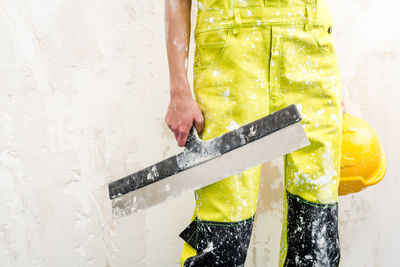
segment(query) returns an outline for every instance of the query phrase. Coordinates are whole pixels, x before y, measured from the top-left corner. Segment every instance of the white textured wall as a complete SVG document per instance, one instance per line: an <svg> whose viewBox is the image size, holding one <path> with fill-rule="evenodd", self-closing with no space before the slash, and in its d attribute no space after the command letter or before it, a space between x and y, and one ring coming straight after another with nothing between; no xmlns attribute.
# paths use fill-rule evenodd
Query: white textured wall
<svg viewBox="0 0 400 267"><path fill-rule="evenodd" d="M143 212L135 214L118 221L112 220L107 188L109 182L180 151L163 121L168 102L169 81L164 40L164 26L163 1L155 0L0 0L0 266L176 266L183 243L177 235L190 220L194 203L192 193ZM399 142L400 126L400 32L397 1L361 0L329 0L335 20L334 32L341 71L343 91L349 113L363 116L374 126L382 141L388 158L387 176L379 185L356 195L340 198L340 231L342 250L342 267L367 266L390 267L400 266L399 240L400 210ZM265 165L263 169L262 190L256 223L246 266L277 266L280 234L282 195L282 163L278 160Z"/></svg>

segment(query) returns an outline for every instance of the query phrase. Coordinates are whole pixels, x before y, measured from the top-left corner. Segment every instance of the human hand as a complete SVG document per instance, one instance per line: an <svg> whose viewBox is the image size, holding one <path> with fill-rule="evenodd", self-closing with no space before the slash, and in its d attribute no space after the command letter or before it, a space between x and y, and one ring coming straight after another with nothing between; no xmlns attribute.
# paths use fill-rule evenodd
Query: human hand
<svg viewBox="0 0 400 267"><path fill-rule="evenodd" d="M190 93L183 93L181 92L190 92L190 90L175 90L182 93L178 94L171 95L169 106L167 112L165 116L165 121L168 126L173 133L177 142L178 146L182 147L186 144L187 136L193 124L199 134L203 131L203 127L204 119L200 109Z"/></svg>

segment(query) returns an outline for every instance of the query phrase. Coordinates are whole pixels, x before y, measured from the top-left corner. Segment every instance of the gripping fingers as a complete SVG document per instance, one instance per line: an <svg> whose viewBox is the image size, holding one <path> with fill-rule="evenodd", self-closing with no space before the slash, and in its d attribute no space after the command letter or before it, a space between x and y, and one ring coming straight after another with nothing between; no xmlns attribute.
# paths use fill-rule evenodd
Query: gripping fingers
<svg viewBox="0 0 400 267"><path fill-rule="evenodd" d="M178 146L183 147L186 143L186 142L190 128L191 127L187 127L183 128L184 127L178 129L180 130L177 131L178 139L177 137Z"/></svg>
<svg viewBox="0 0 400 267"><path fill-rule="evenodd" d="M201 115L196 117L195 117L193 122L196 129L198 133L201 133L203 131L204 121L203 116Z"/></svg>

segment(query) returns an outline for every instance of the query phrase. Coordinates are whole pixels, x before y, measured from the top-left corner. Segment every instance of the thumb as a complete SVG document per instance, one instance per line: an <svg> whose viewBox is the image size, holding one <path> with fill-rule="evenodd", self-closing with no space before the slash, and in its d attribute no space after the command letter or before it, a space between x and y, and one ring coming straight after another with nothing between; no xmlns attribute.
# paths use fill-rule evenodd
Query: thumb
<svg viewBox="0 0 400 267"><path fill-rule="evenodd" d="M200 115L195 117L194 118L193 123L198 133L201 133L203 131L204 125L204 119L202 115Z"/></svg>

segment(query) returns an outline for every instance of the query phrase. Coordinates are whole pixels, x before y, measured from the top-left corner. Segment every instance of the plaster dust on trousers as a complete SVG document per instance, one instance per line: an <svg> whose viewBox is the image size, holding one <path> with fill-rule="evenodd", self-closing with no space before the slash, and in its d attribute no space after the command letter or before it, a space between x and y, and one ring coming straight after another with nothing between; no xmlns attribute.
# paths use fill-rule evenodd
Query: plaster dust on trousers
<svg viewBox="0 0 400 267"><path fill-rule="evenodd" d="M199 0L195 29L194 88L195 98L204 116L204 129L199 138L208 140L295 103L303 115L302 123L311 145L285 156L285 184L283 226L281 242L280 266L338 266L340 258L338 235L337 207L340 165L342 117L339 73L332 35L332 16L325 0ZM195 191L196 202L192 222L181 235L186 240L181 257L181 266L244 266L258 200L261 165L255 167Z"/></svg>

